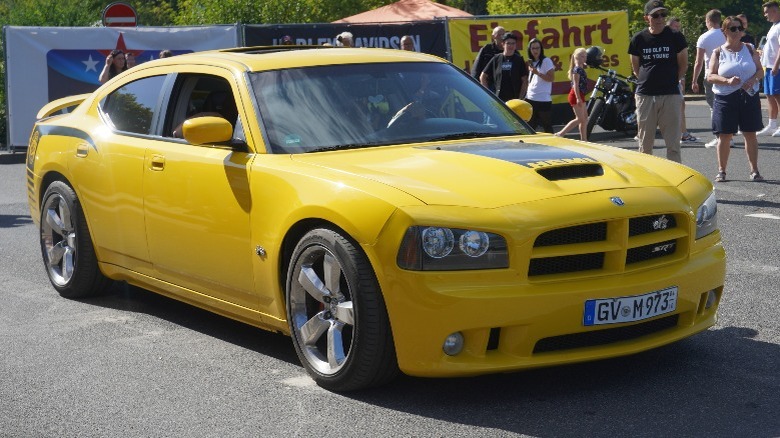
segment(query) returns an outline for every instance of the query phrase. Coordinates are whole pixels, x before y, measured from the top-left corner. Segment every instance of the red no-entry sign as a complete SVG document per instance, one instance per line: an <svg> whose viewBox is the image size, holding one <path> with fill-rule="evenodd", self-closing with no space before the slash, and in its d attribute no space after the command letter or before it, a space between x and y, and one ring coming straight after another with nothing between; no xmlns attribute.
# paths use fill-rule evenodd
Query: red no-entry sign
<svg viewBox="0 0 780 438"><path fill-rule="evenodd" d="M126 3L120 2L110 3L103 11L102 18L103 25L107 27L135 27L137 24L137 14L133 7Z"/></svg>

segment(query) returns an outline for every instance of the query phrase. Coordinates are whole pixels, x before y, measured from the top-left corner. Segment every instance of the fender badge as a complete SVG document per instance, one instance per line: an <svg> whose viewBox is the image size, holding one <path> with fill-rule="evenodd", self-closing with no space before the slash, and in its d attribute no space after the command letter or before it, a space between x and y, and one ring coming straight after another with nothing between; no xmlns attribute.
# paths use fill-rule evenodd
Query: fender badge
<svg viewBox="0 0 780 438"><path fill-rule="evenodd" d="M619 197L611 197L610 200L614 205L619 206L624 206L625 204L623 200Z"/></svg>

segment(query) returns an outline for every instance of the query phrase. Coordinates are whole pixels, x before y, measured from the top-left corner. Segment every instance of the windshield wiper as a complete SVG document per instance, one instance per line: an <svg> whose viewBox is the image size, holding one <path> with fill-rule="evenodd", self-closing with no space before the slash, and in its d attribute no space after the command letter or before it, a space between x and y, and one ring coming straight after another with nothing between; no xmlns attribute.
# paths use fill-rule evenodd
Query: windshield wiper
<svg viewBox="0 0 780 438"><path fill-rule="evenodd" d="M501 134L481 132L464 132L462 133L458 133L450 134L438 137L431 138L429 141L441 141L461 139L474 138L491 137L503 135L507 134Z"/></svg>
<svg viewBox="0 0 780 438"><path fill-rule="evenodd" d="M356 143L352 144L346 144L329 146L318 148L311 150L305 152L307 153L320 152L329 151L344 150L366 148L371 147L379 145L379 143Z"/></svg>

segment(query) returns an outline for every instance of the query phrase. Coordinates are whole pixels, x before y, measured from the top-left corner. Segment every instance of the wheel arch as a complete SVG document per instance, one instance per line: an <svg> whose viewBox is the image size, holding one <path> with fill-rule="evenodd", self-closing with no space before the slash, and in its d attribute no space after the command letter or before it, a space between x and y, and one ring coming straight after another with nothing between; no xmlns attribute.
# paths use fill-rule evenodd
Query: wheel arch
<svg viewBox="0 0 780 438"><path fill-rule="evenodd" d="M42 206L44 201L43 197L47 189L52 183L56 181L60 181L66 184L73 189L78 198L78 193L73 185L66 176L58 171L49 171L42 177L40 187L39 187L37 196L38 200L38 205L39 211Z"/></svg>
<svg viewBox="0 0 780 438"><path fill-rule="evenodd" d="M322 228L329 229L338 233L347 239L351 240L357 250L361 251L368 261L376 277L376 270L372 262L372 258L367 255L362 245L351 235L346 230L335 223L321 218L307 218L298 221L289 228L283 239L279 253L279 266L278 279L280 287L282 302L286 305L286 296L285 298L287 276L290 268L291 257L296 246L306 233L318 228Z"/></svg>
<svg viewBox="0 0 780 438"><path fill-rule="evenodd" d="M392 380L399 373L395 340L382 286L377 276L375 264L362 244L341 227L330 221L312 218L298 221L286 232L280 253L280 281L283 285L282 294L291 336L298 355L304 367L320 386L333 391L348 391L380 385ZM349 264L348 259L354 261L354 272L348 275L349 269L345 269L343 275L353 278L355 289L351 289L349 310L358 296L355 318L350 317L344 324L369 330L365 333L351 338L348 356L351 364L341 363L331 376L317 365L322 359L313 358L299 344L301 339L294 322L301 316L300 301L301 287L294 287L288 291L288 276L295 276L302 260L306 260L310 255L309 251L317 251L316 246L300 245L301 240L307 241L307 233L317 230L308 237L309 242L326 240L330 242L321 245L333 246L333 256ZM330 240L330 232L338 234L338 238ZM297 290L298 299L289 294ZM368 304L364 307L359 304L365 299ZM304 310L307 319L313 316ZM328 313L324 318L333 318ZM358 315L357 308L363 308ZM371 353L365 353L367 347Z"/></svg>

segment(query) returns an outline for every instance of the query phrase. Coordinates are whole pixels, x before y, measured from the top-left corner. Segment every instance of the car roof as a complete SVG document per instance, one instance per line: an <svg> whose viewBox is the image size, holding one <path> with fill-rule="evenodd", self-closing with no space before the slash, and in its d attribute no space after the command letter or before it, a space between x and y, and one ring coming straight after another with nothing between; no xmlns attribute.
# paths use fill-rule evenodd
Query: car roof
<svg viewBox="0 0 780 438"><path fill-rule="evenodd" d="M395 49L353 48L313 46L265 46L261 47L245 47L190 53L157 60L147 65L194 64L203 64L236 68L240 63L246 71L259 71L312 66L375 63L406 62L432 62L445 63L448 62L436 56L414 52Z"/></svg>

